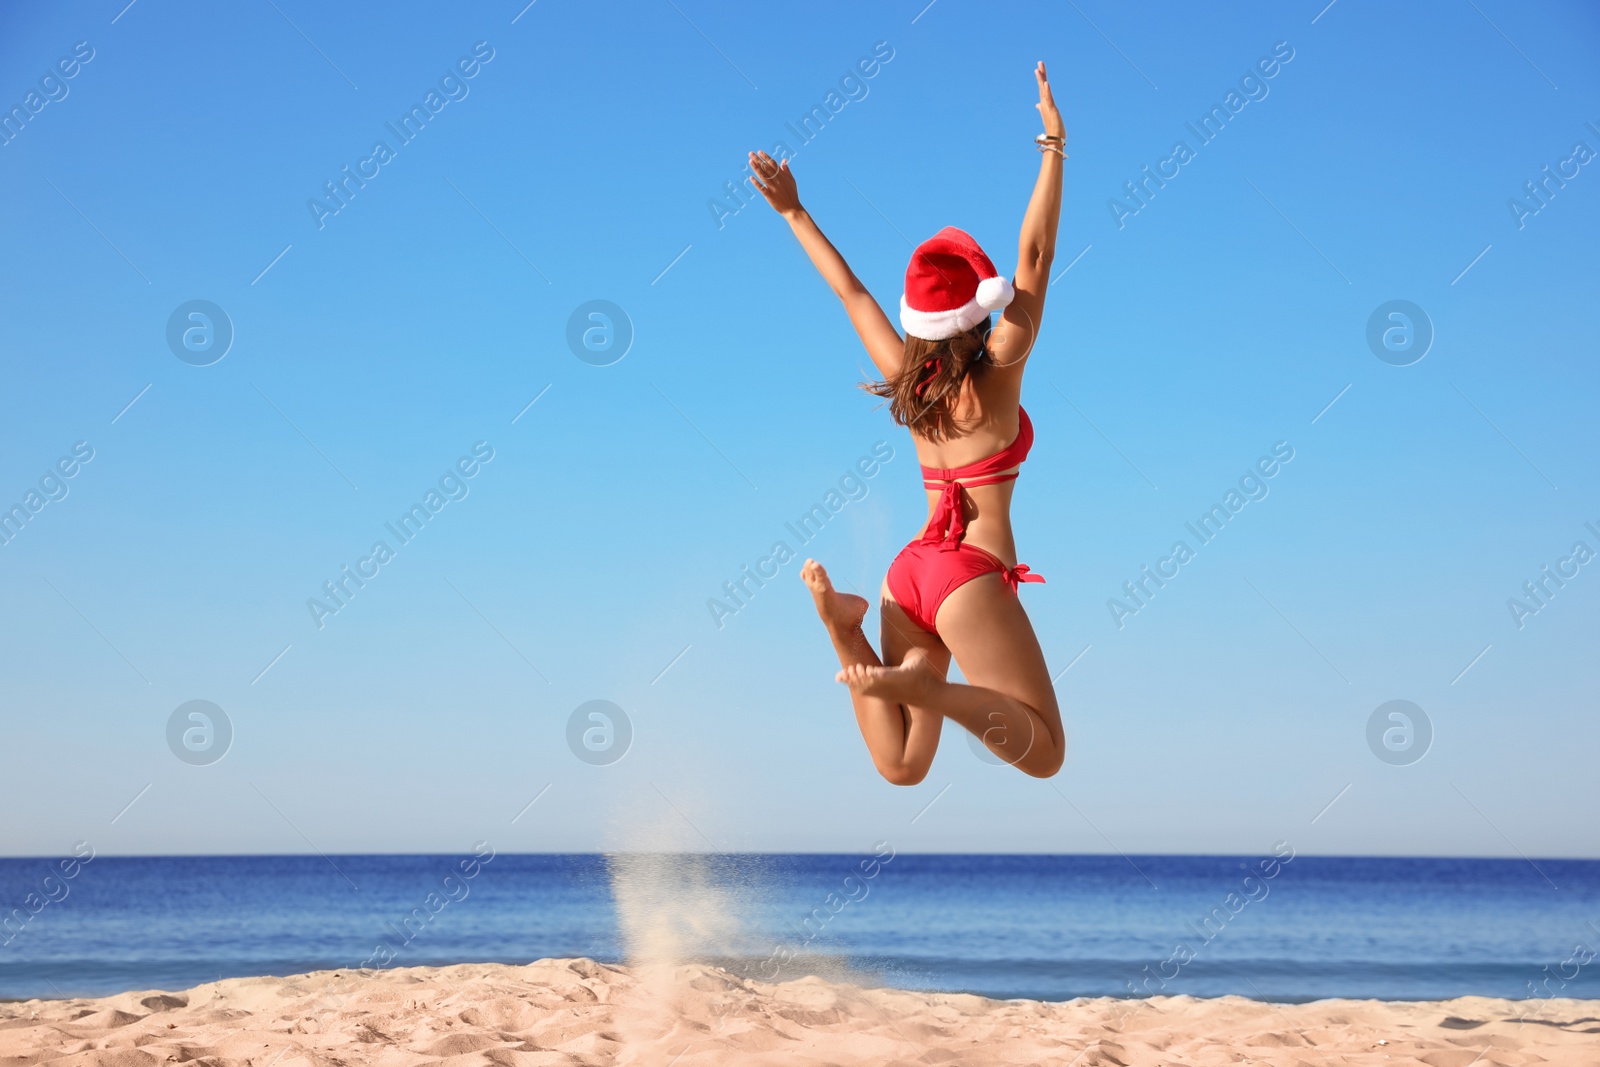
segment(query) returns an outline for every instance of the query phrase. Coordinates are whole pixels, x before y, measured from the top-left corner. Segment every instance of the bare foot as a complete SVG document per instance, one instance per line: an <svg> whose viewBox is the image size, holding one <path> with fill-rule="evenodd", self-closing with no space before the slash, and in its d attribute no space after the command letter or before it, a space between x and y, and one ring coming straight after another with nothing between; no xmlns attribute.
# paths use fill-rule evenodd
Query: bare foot
<svg viewBox="0 0 1600 1067"><path fill-rule="evenodd" d="M868 608L868 602L862 597L852 594L841 593L835 590L823 566L814 560L808 559L802 568L801 575L812 594L818 614L831 633L849 632L859 628Z"/></svg>
<svg viewBox="0 0 1600 1067"><path fill-rule="evenodd" d="M942 681L920 649L913 648L907 652L901 664L892 667L857 664L840 669L835 679L864 695L879 697L901 703L919 704L933 686Z"/></svg>

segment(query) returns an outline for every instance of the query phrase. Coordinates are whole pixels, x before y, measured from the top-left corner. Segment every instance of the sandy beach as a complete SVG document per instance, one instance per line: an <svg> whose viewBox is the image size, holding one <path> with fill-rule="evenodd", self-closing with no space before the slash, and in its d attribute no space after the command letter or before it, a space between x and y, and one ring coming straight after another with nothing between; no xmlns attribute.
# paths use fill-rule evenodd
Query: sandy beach
<svg viewBox="0 0 1600 1067"><path fill-rule="evenodd" d="M192 1060L219 1067L327 1067L358 1064L398 1067L439 1063L460 1067L543 1067L547 1065L702 1065L1079 1064L1084 1067L1237 1064L1473 1067L1600 1063L1600 1002L1571 1000L1528 1002L1471 997L1437 1002L1323 1001L1301 1005L1273 1005L1240 998L1156 997L1142 1002L1104 998L1049 1003L869 988L812 978L765 984L702 965L631 968L567 958L519 966L478 964L372 972L326 971L280 978L227 979L181 992L135 992L97 999L38 1000L0 1004L0 1066L145 1067Z"/></svg>

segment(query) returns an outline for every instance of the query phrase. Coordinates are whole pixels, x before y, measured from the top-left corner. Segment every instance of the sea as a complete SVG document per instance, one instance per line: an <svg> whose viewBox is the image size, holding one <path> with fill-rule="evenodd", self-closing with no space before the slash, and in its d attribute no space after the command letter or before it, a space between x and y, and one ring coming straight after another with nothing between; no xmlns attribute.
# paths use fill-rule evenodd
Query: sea
<svg viewBox="0 0 1600 1067"><path fill-rule="evenodd" d="M1438 999L1462 996L1600 998L1600 861L1296 856L898 855L889 850L838 855L496 854L485 848L457 855L123 857L0 859L0 999L55 998L151 989L176 990L227 977L584 956L607 962L653 959L710 962L751 978L783 980L809 975L903 988L1049 1000L1088 996L1225 995L1287 1003L1329 998Z"/></svg>

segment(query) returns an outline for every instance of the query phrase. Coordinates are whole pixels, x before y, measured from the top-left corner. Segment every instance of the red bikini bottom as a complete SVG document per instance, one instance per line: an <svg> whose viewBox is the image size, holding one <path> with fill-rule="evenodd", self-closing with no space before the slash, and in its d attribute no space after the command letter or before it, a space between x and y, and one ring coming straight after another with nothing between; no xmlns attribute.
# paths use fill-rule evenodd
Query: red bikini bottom
<svg viewBox="0 0 1600 1067"><path fill-rule="evenodd" d="M1044 578L1031 572L1025 563L1009 569L998 557L980 547L960 542L918 541L909 543L897 556L889 568L886 580L891 596L913 622L930 633L937 633L935 622L938 610L946 598L959 587L974 579L990 573L999 573L1015 594L1021 582L1044 583Z"/></svg>

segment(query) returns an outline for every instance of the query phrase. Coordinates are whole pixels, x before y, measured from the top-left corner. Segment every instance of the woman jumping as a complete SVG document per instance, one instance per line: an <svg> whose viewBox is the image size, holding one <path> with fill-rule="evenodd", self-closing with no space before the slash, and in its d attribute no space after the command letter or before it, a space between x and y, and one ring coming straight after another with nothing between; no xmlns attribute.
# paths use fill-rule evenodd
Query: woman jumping
<svg viewBox="0 0 1600 1067"><path fill-rule="evenodd" d="M867 600L835 591L822 565L808 559L802 572L842 665L836 680L849 685L857 721L877 770L891 783L910 786L923 780L935 755L945 716L981 738L993 753L1032 776L1051 777L1062 767L1066 743L1054 689L1036 636L1016 594L1019 583L1044 581L1017 561L1009 510L1014 482L1034 439L1031 423L1020 405L1021 379L1040 324L1060 213L1065 131L1041 61L1035 71L1044 133L1035 139L1043 159L1022 225L1014 286L1001 277L970 235L949 226L914 250L899 310L904 339L801 204L791 170L765 153L751 153L752 183L788 223L814 265L842 303L882 379L864 387L888 399L891 418L911 431L928 495L929 517L922 533L893 560L881 590L881 660L862 630ZM952 656L968 685L946 681ZM1005 311L991 329L990 311Z"/></svg>

